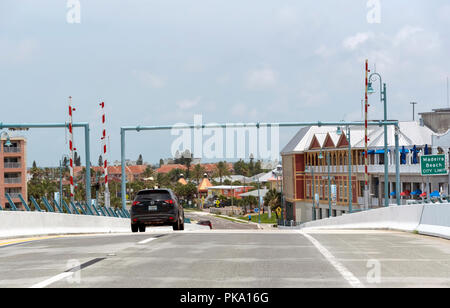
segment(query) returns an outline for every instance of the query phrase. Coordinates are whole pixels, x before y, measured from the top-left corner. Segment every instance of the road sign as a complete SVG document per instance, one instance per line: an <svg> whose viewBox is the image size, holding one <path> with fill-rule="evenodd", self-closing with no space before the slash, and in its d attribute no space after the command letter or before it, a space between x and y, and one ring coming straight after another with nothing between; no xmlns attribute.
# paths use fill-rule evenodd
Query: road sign
<svg viewBox="0 0 450 308"><path fill-rule="evenodd" d="M254 211L256 213L260 212L259 211L259 208L255 208Z"/></svg>
<svg viewBox="0 0 450 308"><path fill-rule="evenodd" d="M215 203L217 208L218 207L220 206L220 200L216 200Z"/></svg>
<svg viewBox="0 0 450 308"><path fill-rule="evenodd" d="M281 208L279 207L277 207L276 210L278 216L282 215L281 214Z"/></svg>
<svg viewBox="0 0 450 308"><path fill-rule="evenodd" d="M425 176L436 175L443 175L448 174L448 171L446 167L446 162L445 155L423 155L425 156L421 156L420 164L421 168L421 175Z"/></svg>

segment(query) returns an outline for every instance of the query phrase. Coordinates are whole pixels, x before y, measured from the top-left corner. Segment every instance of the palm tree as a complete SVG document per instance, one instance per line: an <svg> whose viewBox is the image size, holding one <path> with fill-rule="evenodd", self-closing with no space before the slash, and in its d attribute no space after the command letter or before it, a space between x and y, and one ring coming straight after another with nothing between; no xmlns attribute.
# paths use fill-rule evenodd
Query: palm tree
<svg viewBox="0 0 450 308"><path fill-rule="evenodd" d="M214 177L219 177L220 179L220 184L222 184L223 180L222 181L223 177L230 175L231 173L226 162L221 161L216 164L216 169L214 173Z"/></svg>
<svg viewBox="0 0 450 308"><path fill-rule="evenodd" d="M193 169L192 172L192 179L193 177L196 181L198 186L200 180L203 176L205 173L206 169L200 164L196 164Z"/></svg>
<svg viewBox="0 0 450 308"><path fill-rule="evenodd" d="M149 177L153 176L154 172L154 170L150 167L152 166L148 165L145 170L143 174L143 175L145 178L149 178Z"/></svg>
<svg viewBox="0 0 450 308"><path fill-rule="evenodd" d="M272 211L274 211L276 215L276 216L278 220L278 215L276 211L276 208L281 207L281 193L277 192L276 188L271 190L269 190L264 197L264 203L268 205Z"/></svg>

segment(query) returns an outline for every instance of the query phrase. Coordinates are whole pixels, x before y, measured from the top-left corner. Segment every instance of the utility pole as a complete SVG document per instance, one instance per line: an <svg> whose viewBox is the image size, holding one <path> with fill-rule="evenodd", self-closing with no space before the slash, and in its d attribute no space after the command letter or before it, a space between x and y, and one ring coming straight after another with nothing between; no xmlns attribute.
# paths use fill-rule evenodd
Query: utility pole
<svg viewBox="0 0 450 308"><path fill-rule="evenodd" d="M410 103L413 107L413 121L415 121L415 105L419 103L415 102L410 102Z"/></svg>
<svg viewBox="0 0 450 308"><path fill-rule="evenodd" d="M364 197L364 209L368 209L369 207L369 183L368 162L368 109L369 105L368 102L368 75L369 71L368 64L368 60L366 60L365 65L365 147L364 158L365 174Z"/></svg>

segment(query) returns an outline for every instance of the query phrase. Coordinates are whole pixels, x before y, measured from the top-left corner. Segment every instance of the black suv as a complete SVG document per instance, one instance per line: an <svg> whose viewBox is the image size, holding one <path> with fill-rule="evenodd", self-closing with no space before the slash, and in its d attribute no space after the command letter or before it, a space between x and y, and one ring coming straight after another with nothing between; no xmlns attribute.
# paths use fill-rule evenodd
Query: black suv
<svg viewBox="0 0 450 308"><path fill-rule="evenodd" d="M174 193L169 189L153 189L151 190L145 190L139 191L132 205L130 213L131 215L131 228L132 232L145 232L146 226L160 226L169 225L173 226L173 230L184 230L184 213L183 209Z"/></svg>

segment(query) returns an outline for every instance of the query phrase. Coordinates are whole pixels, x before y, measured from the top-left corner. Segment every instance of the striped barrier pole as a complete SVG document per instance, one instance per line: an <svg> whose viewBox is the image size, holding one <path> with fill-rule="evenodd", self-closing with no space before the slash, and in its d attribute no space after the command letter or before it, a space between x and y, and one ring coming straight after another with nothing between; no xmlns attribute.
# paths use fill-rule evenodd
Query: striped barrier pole
<svg viewBox="0 0 450 308"><path fill-rule="evenodd" d="M102 102L100 104L102 111L102 128L103 126L101 139L102 141L103 156L104 182L105 187L104 198L104 204L106 207L110 207L110 196L108 182L108 163L107 154L106 135L107 137L106 130L106 120L105 109L104 110L105 104L106 103Z"/></svg>

